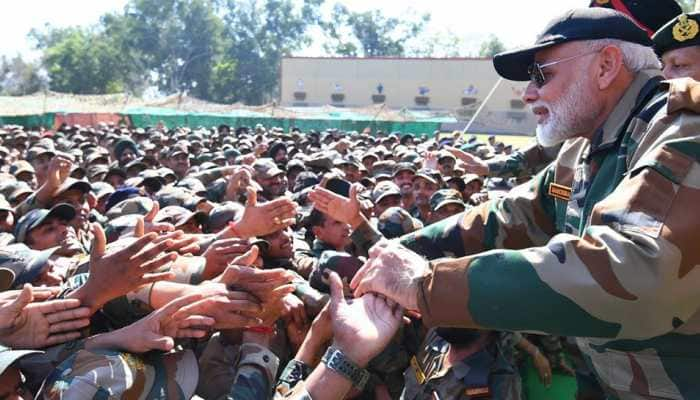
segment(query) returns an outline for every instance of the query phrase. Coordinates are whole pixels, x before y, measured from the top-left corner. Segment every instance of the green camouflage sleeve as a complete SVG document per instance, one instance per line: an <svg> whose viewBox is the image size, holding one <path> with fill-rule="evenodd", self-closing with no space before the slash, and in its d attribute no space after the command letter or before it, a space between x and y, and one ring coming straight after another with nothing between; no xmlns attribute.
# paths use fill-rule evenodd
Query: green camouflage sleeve
<svg viewBox="0 0 700 400"><path fill-rule="evenodd" d="M240 360L238 364L237 372L232 385L229 391L221 400L251 400L268 399L272 397L273 384L279 364L279 360L276 355L266 348L256 344L250 343L243 343L240 348Z"/></svg>
<svg viewBox="0 0 700 400"><path fill-rule="evenodd" d="M497 248L520 249L543 244L555 233L554 216L554 203L551 197L547 195L547 189L553 178L553 166L551 165L533 179L511 190L506 197L484 203L462 214L456 215L400 238L403 245L431 260L444 257L459 257Z"/></svg>
<svg viewBox="0 0 700 400"><path fill-rule="evenodd" d="M351 239L356 248L358 253L357 255L367 257L370 249L372 246L384 238L384 236L366 220L351 233Z"/></svg>
<svg viewBox="0 0 700 400"><path fill-rule="evenodd" d="M581 235L558 234L545 244L519 251L497 250L458 259L435 261L432 274L424 279L419 295L420 309L426 323L430 325L481 327L500 330L536 331L565 336L635 339L645 339L663 335L682 327L700 307L697 289L700 284L700 272L694 267L700 263L700 251L697 245L697 228L700 224L700 214L693 211L700 199L700 116L688 114L658 118L640 136L643 140L630 144L636 150L629 158L629 171L619 184L610 188L610 194L592 207L589 223Z"/></svg>
<svg viewBox="0 0 700 400"><path fill-rule="evenodd" d="M560 147L546 149L539 145L536 142L524 148L513 153L509 156L495 158L486 162L488 166L490 177L495 177L508 178L513 177L520 178L534 175L554 160Z"/></svg>

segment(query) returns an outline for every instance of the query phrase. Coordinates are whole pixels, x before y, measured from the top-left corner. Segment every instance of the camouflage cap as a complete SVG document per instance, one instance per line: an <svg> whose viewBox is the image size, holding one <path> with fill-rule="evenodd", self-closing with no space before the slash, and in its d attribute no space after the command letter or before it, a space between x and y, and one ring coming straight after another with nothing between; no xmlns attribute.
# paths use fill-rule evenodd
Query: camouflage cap
<svg viewBox="0 0 700 400"><path fill-rule="evenodd" d="M95 164L87 167L86 174L88 178L94 186L95 181L99 180L104 179L109 171L108 165L100 164Z"/></svg>
<svg viewBox="0 0 700 400"><path fill-rule="evenodd" d="M207 199L190 192L184 188L174 187L166 187L157 193L157 199L161 207L165 207L174 205L184 207L189 209L193 209L202 201Z"/></svg>
<svg viewBox="0 0 700 400"><path fill-rule="evenodd" d="M170 147L167 154L168 158L171 158L181 154L189 154L189 150L185 144L184 143L180 143Z"/></svg>
<svg viewBox="0 0 700 400"><path fill-rule="evenodd" d="M442 189L435 192L431 197L429 201L430 205L432 211L437 211L441 208L449 204L456 204L460 205L464 207L465 206L463 201L462 196L457 190L453 189Z"/></svg>
<svg viewBox="0 0 700 400"><path fill-rule="evenodd" d="M414 180L420 178L422 178L437 185L441 185L442 179L440 172L436 170L427 168L423 168L416 172L416 174L413 179Z"/></svg>
<svg viewBox="0 0 700 400"><path fill-rule="evenodd" d="M131 215L126 215L109 220L105 226L105 233L108 243L111 243L116 241L123 235L133 232L140 217L140 215L133 214Z"/></svg>
<svg viewBox="0 0 700 400"><path fill-rule="evenodd" d="M195 178L186 178L179 181L175 186L179 188L183 188L191 192L201 196L206 196L207 190L203 183L199 179Z"/></svg>
<svg viewBox="0 0 700 400"><path fill-rule="evenodd" d="M331 292L324 274L331 271L338 273L341 279L345 280L349 284L357 272L362 267L363 263L360 259L344 252L328 250L322 253L319 259L318 264L310 276L309 281L312 287L318 290L327 293Z"/></svg>
<svg viewBox="0 0 700 400"><path fill-rule="evenodd" d="M378 183L377 183L371 193L371 199L374 204L378 204L381 200L389 196L401 196L401 192L398 186L394 182L390 181L383 181Z"/></svg>
<svg viewBox="0 0 700 400"><path fill-rule="evenodd" d="M207 228L210 233L218 232L227 226L229 222L236 220L241 216L244 210L244 206L238 203L232 202L227 202L213 208L209 214Z"/></svg>
<svg viewBox="0 0 700 400"><path fill-rule="evenodd" d="M15 162L10 166L9 173L15 176L19 176L19 174L25 173L29 173L33 175L35 174L35 170L30 163L24 160L20 160Z"/></svg>
<svg viewBox="0 0 700 400"><path fill-rule="evenodd" d="M160 210L156 215L154 222L165 222L170 223L176 227L183 225L193 219L203 226L207 224L208 215L202 211L191 211L183 207L177 206L167 206Z"/></svg>
<svg viewBox="0 0 700 400"><path fill-rule="evenodd" d="M41 273L47 265L47 263L58 247L40 251L31 249L22 243L8 246L0 250L0 268L6 268L12 270L15 276L13 287L20 287L27 283L32 283Z"/></svg>
<svg viewBox="0 0 700 400"><path fill-rule="evenodd" d="M91 189L91 184L87 181L75 179L76 178L69 177L59 188L53 197L56 197L70 190L78 190L84 193L89 193Z"/></svg>
<svg viewBox="0 0 700 400"><path fill-rule="evenodd" d="M16 240L16 242L21 243L25 242L26 238L30 231L42 225L47 220L51 218L57 218L62 221L70 221L75 217L76 213L75 209L69 204L62 203L56 205L50 209L33 209L19 219L15 227L14 233Z"/></svg>
<svg viewBox="0 0 700 400"><path fill-rule="evenodd" d="M284 171L280 169L274 161L270 158L262 158L255 161L252 166L255 171L255 179L269 179L279 175L284 174Z"/></svg>
<svg viewBox="0 0 700 400"><path fill-rule="evenodd" d="M21 196L33 193L35 192L31 188L27 183L22 181L18 181L13 185L11 187L12 190L7 197L8 201L13 204L17 204Z"/></svg>
<svg viewBox="0 0 700 400"><path fill-rule="evenodd" d="M407 211L400 207L391 207L384 211L378 218L378 230L388 239L397 238L423 228L423 224L418 220L412 217Z"/></svg>
<svg viewBox="0 0 700 400"><path fill-rule="evenodd" d="M396 163L390 160L379 161L375 162L372 166L372 176L376 179L386 178L391 179L393 175L393 171L395 167Z"/></svg>
<svg viewBox="0 0 700 400"><path fill-rule="evenodd" d="M26 157L27 161L31 162L42 155L47 154L53 157L55 154L55 150L46 146L32 146L27 152Z"/></svg>
<svg viewBox="0 0 700 400"><path fill-rule="evenodd" d="M318 152L313 154L307 159L305 163L307 167L329 171L333 169L333 158L329 152Z"/></svg>
<svg viewBox="0 0 700 400"><path fill-rule="evenodd" d="M110 195L115 192L115 188L108 183L104 182L96 182L91 185L92 186L91 191L99 201L102 197Z"/></svg>
<svg viewBox="0 0 700 400"><path fill-rule="evenodd" d="M409 162L400 162L395 165L393 169L392 176L396 176L399 172L407 171L411 172L415 174L416 173L416 169L414 164Z"/></svg>
<svg viewBox="0 0 700 400"><path fill-rule="evenodd" d="M149 197L137 196L125 200L118 203L112 207L106 212L105 216L111 219L126 215L136 214L137 215L146 215L152 208L154 203Z"/></svg>
<svg viewBox="0 0 700 400"><path fill-rule="evenodd" d="M13 350L7 347L0 345L0 376L10 367L17 361L23 357L29 355L42 353L41 351L31 350Z"/></svg>

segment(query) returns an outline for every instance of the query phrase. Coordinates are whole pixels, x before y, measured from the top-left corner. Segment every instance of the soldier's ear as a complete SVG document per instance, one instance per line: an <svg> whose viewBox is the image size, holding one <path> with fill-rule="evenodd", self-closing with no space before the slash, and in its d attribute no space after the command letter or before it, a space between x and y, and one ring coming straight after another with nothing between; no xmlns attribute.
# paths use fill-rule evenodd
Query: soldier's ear
<svg viewBox="0 0 700 400"><path fill-rule="evenodd" d="M601 91L607 90L617 82L620 74L623 73L625 68L623 55L621 49L616 46L611 45L603 48L596 57L595 63L596 69L596 77L598 82L598 86Z"/></svg>

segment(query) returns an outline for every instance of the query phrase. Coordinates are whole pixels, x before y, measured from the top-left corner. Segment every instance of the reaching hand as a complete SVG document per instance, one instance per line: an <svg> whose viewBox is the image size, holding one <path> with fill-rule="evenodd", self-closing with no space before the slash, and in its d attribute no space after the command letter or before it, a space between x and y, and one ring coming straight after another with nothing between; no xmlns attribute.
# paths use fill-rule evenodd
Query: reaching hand
<svg viewBox="0 0 700 400"><path fill-rule="evenodd" d="M154 201L153 206L149 212L144 216L143 221L143 232L139 235L134 235L139 237L145 234L153 232L159 233L166 232L171 232L175 230L175 228L172 224L168 223L158 223L154 222L154 220L160 210L159 202Z"/></svg>
<svg viewBox="0 0 700 400"><path fill-rule="evenodd" d="M445 149L465 164L465 169L467 173L473 173L481 176L485 176L489 174L488 164L484 161L479 158L461 150L453 147L446 147Z"/></svg>
<svg viewBox="0 0 700 400"><path fill-rule="evenodd" d="M56 154L51 160L48 169L48 174L47 183L53 190L57 190L66 180L68 178L73 167L73 160L66 155L60 154Z"/></svg>
<svg viewBox="0 0 700 400"><path fill-rule="evenodd" d="M169 351L174 348L174 338L202 338L208 334L208 328L216 323L213 318L192 314L190 310L179 311L185 306L202 299L204 296L200 294L193 294L172 301L158 310L141 319L133 324L112 332L90 338L86 344L86 348L116 348L133 353L142 353L154 350Z"/></svg>
<svg viewBox="0 0 700 400"><path fill-rule="evenodd" d="M31 286L27 285L8 307L4 307L2 318L5 327L0 333L0 341L3 345L18 349L33 349L46 347L62 343L81 337L79 330L89 325L90 308L80 306L80 301L76 299L54 300L36 303L32 303L34 299ZM41 293L38 297L43 297L46 293Z"/></svg>
<svg viewBox="0 0 700 400"><path fill-rule="evenodd" d="M224 230L219 236L220 238L229 237L236 237L249 238L255 236L264 236L283 229L294 224L296 221L297 205L291 199L284 197L259 205L257 203L257 192L251 187L247 187L247 201L246 206L240 220L234 223Z"/></svg>
<svg viewBox="0 0 700 400"><path fill-rule="evenodd" d="M368 262L356 273L350 285L356 297L372 292L385 296L408 310L418 311L418 299L419 281L429 270L429 263L417 254L397 243L392 241L381 241L370 249Z"/></svg>
<svg viewBox="0 0 700 400"><path fill-rule="evenodd" d="M425 157L424 164L424 168L437 170L438 168L438 153L435 151L429 151L431 152L427 152Z"/></svg>
<svg viewBox="0 0 700 400"><path fill-rule="evenodd" d="M403 310L397 303L373 293L368 293L359 298L346 300L343 295L343 288L340 277L333 271L330 275L331 297L330 309L334 336L333 344L341 350L352 360L362 367L366 366L370 360L379 354L391 340L400 327L402 320Z"/></svg>
<svg viewBox="0 0 700 400"><path fill-rule="evenodd" d="M214 276L219 275L225 271L227 267L234 259L250 250L251 246L250 242L246 239L234 238L229 239L222 239L214 241L203 254L206 260L206 265L207 275Z"/></svg>
<svg viewBox="0 0 700 400"><path fill-rule="evenodd" d="M363 221L360 211L361 205L357 197L358 192L361 186L357 184L353 184L350 189L349 198L334 193L324 188L318 187L313 190L309 193L309 198L313 203L315 208L334 219L341 222L348 224L354 229Z"/></svg>
<svg viewBox="0 0 700 400"><path fill-rule="evenodd" d="M30 284L26 284L22 290L11 290L0 293L0 331L10 328L15 324L17 319L25 307L32 302L37 301L43 301L55 295L59 292L59 288L34 288Z"/></svg>
<svg viewBox="0 0 700 400"><path fill-rule="evenodd" d="M200 315L210 317L215 321L211 328L218 330L229 329L237 329L252 326L256 326L262 323L260 316L263 310L258 301L250 294L243 292L226 290L226 292L209 296L184 307L174 316L179 318L181 313L185 315Z"/></svg>
<svg viewBox="0 0 700 400"><path fill-rule="evenodd" d="M98 224L93 224L94 242L90 258L90 272L88 281L82 289L83 302L94 310L98 309L107 302L130 292L143 285L162 280L174 279L174 274L170 272L154 272L176 260L177 254L173 252L164 253L174 245L174 241L170 239L155 244L158 235L151 233L137 239L125 248L106 253L106 240L104 232Z"/></svg>

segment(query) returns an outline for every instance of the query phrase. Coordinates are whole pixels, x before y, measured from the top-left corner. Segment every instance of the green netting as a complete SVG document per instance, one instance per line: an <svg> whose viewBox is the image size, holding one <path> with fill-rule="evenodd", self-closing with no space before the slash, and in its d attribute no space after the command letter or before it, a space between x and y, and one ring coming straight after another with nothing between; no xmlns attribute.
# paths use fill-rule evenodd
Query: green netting
<svg viewBox="0 0 700 400"><path fill-rule="evenodd" d="M276 118L248 110L240 110L230 113L222 114L183 112L169 109L145 108L136 108L125 111L133 125L139 127L154 126L160 122L168 126L210 127L224 124L235 127L242 126L253 126L260 124L267 126L276 126L288 130L294 126L306 132L311 129L322 130L333 128L348 131L361 131L368 127L373 130L396 131L417 134L432 134L435 130L439 130L445 119L433 119L421 121L377 121L363 115L344 111L326 113L316 118Z"/></svg>
<svg viewBox="0 0 700 400"><path fill-rule="evenodd" d="M56 113L43 113L45 114L29 115L4 116L0 116L0 125L20 125L26 127L37 127L42 126L50 129L53 127Z"/></svg>

